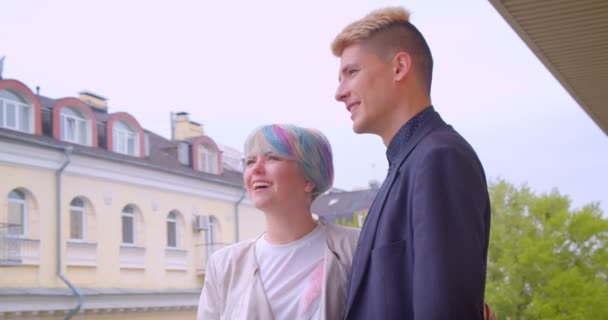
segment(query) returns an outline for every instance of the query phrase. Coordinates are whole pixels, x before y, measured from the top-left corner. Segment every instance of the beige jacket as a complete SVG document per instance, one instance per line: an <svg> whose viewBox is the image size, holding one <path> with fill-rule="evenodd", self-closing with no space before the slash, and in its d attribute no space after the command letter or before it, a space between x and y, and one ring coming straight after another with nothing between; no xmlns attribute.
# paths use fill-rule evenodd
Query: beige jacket
<svg viewBox="0 0 608 320"><path fill-rule="evenodd" d="M265 320L274 319L258 274L258 266L256 261L254 240L240 242L215 252L207 263L204 286L200 297L197 320L220 319L256 319ZM321 312L321 318L330 320L343 318L347 295L348 284L353 256L359 235L359 230L335 225L322 223L322 227L326 228L327 240L324 264L325 270L320 304Z"/></svg>

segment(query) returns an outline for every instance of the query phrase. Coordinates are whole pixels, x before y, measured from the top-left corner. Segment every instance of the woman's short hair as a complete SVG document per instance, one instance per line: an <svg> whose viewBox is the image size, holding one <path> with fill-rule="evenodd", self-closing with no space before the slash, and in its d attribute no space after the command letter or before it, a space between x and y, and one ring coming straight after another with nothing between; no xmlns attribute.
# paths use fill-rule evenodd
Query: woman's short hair
<svg viewBox="0 0 608 320"><path fill-rule="evenodd" d="M305 128L289 124L272 124L262 126L256 129L250 134L245 143L244 152L246 157L253 153L264 153L270 151L282 157L296 161L307 179L315 185L312 194L313 201L319 195L328 190L333 185L334 171L331 147L326 137L318 130L310 128Z"/></svg>

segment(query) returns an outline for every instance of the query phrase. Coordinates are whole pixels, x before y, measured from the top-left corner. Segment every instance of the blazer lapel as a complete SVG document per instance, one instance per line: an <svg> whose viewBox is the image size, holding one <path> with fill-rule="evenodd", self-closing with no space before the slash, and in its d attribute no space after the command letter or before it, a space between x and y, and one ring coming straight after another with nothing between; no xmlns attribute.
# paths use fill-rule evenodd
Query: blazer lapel
<svg viewBox="0 0 608 320"><path fill-rule="evenodd" d="M361 284L371 256L371 251L375 242L377 226L390 190L398 174L398 169L419 142L428 134L440 126L445 124L436 111L427 118L404 147L396 161L389 170L388 174L370 208L360 235L357 248L353 260L353 264L351 274L351 278L345 316L348 316Z"/></svg>

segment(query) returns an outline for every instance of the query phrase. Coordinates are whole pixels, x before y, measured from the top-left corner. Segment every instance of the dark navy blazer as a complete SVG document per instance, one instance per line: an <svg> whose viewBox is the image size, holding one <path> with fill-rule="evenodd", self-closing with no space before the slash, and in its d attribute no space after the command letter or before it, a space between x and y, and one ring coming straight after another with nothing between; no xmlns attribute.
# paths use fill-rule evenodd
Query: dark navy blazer
<svg viewBox="0 0 608 320"><path fill-rule="evenodd" d="M487 254L490 225L490 205L485 175L481 164L471 146L450 126L445 123L435 111L431 111L406 143L402 145L370 209L362 230L353 262L345 319L422 319L427 320L442 319L483 319L483 309Z"/></svg>

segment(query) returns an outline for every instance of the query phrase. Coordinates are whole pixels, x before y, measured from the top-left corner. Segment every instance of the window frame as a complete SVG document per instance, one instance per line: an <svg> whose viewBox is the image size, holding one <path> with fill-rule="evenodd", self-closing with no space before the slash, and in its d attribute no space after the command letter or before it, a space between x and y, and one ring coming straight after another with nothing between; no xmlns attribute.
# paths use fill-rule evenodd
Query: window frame
<svg viewBox="0 0 608 320"><path fill-rule="evenodd" d="M86 202L81 198L77 197L72 200L70 204L70 217L69 240L74 241L85 242L87 239L87 215ZM82 238L73 238L72 235L73 226L72 222L73 220L71 215L75 212L79 212L80 216L81 234ZM73 204L75 200L80 200L83 206L76 206Z"/></svg>
<svg viewBox="0 0 608 320"><path fill-rule="evenodd" d="M199 170L205 172L214 174L218 174L218 158L217 160L218 153L217 151L205 144L200 144L198 148L198 166Z"/></svg>
<svg viewBox="0 0 608 320"><path fill-rule="evenodd" d="M175 249L179 248L179 226L178 222L179 218L179 214L175 211L171 211L168 215L166 220L167 234L167 242L166 244L167 248ZM174 229L173 235L174 246L170 245L170 234L169 230L170 228L170 224L172 224Z"/></svg>
<svg viewBox="0 0 608 320"><path fill-rule="evenodd" d="M128 205L123 208L121 215L121 244L128 246L136 246L136 234L137 236L136 229L136 209L132 205ZM124 231L125 233L124 218L131 218L131 234L132 242L125 242L125 236ZM127 211L127 209L131 209L131 212Z"/></svg>
<svg viewBox="0 0 608 320"><path fill-rule="evenodd" d="M21 101L8 98L0 96L0 111L1 115L0 120L0 128L4 128L17 131L28 133L33 133L33 111L34 109L32 105ZM8 115L8 105L14 106L14 114L13 125L11 126L8 125L9 118ZM23 123L27 123L27 128L22 128ZM16 94L12 93L11 94L16 96ZM28 112L24 112L25 109Z"/></svg>
<svg viewBox="0 0 608 320"><path fill-rule="evenodd" d="M17 189L12 189L9 193L7 197L8 201L8 209L7 216L8 222L10 222L11 209L11 204L15 205L16 204L20 206L21 210L20 214L22 223L21 228L21 234L12 233L10 223L9 223L9 229L8 236L16 238L26 238L29 233L29 218L28 197L26 193ZM23 197L20 199L16 199L11 197L12 192Z"/></svg>
<svg viewBox="0 0 608 320"><path fill-rule="evenodd" d="M114 152L127 155L134 156L139 156L139 134L136 130L132 129L129 125L121 121L116 121L112 130L113 146L112 148ZM129 152L130 143L131 141L132 152Z"/></svg>
<svg viewBox="0 0 608 320"><path fill-rule="evenodd" d="M91 121L84 116L78 111L71 107L63 107L60 113L61 139L64 141L76 144L91 146ZM74 135L71 139L68 134L69 122L71 119L74 123L74 130L73 135ZM84 141L78 141L81 137ZM68 114L69 111L73 114ZM79 131L84 130L84 133Z"/></svg>

